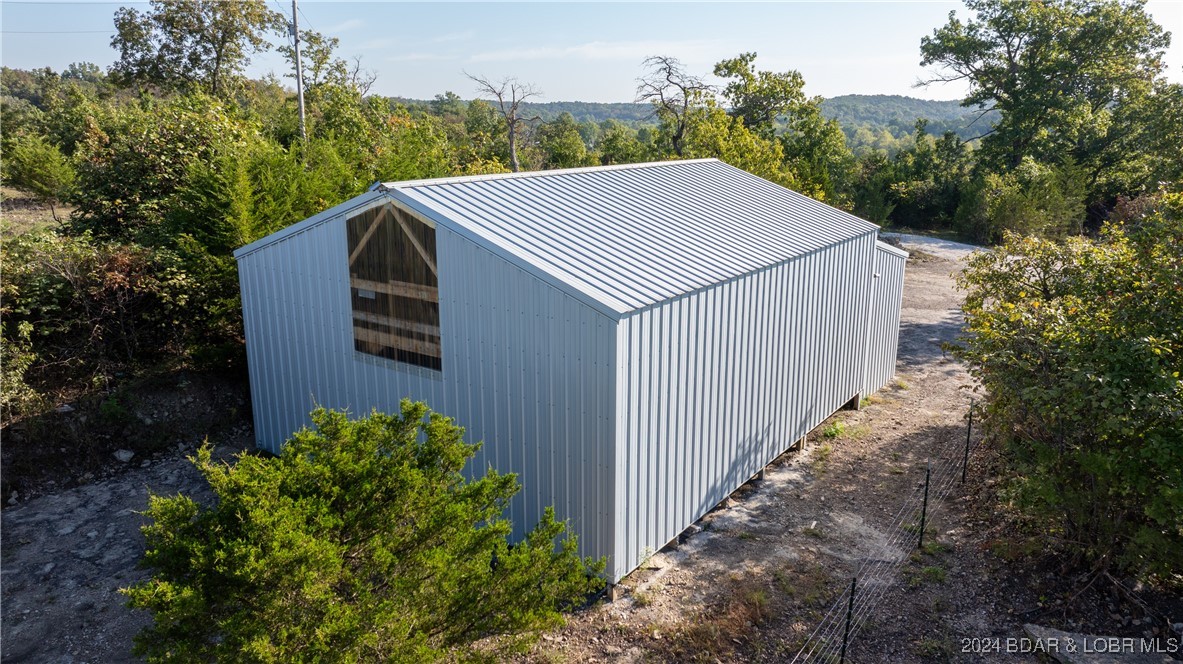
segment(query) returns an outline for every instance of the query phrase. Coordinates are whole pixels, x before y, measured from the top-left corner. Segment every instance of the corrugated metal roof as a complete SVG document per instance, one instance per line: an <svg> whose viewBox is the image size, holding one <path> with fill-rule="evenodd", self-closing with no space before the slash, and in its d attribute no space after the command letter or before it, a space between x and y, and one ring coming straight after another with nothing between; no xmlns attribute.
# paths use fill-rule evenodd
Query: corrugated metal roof
<svg viewBox="0 0 1183 664"><path fill-rule="evenodd" d="M590 296L619 313L635 310L776 264L838 242L877 231L871 223L713 159L394 183L384 185L396 198L445 225L458 227Z"/></svg>
<svg viewBox="0 0 1183 664"><path fill-rule="evenodd" d="M473 240L486 245L505 258L565 287L574 295L607 313L621 315L777 264L851 238L876 232L878 226L714 159L693 160L397 182L392 182L236 250L233 255L240 259L271 244L388 197Z"/></svg>

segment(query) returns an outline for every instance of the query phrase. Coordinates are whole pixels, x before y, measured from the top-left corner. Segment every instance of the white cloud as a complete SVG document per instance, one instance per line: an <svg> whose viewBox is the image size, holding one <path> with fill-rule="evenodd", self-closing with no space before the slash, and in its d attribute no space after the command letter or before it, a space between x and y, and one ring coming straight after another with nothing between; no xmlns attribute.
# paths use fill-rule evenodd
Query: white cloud
<svg viewBox="0 0 1183 664"><path fill-rule="evenodd" d="M466 30L464 31L447 33L436 37L431 40L434 43L446 43L462 41L467 41L473 39L476 35L475 30Z"/></svg>
<svg viewBox="0 0 1183 664"><path fill-rule="evenodd" d="M331 34L343 32L364 26L365 22L360 19L349 19L338 24L330 26L324 30L324 34Z"/></svg>
<svg viewBox="0 0 1183 664"><path fill-rule="evenodd" d="M395 62L432 61L439 61L456 59L455 56L441 54L421 52L412 52L403 54L393 55L385 58L386 61Z"/></svg>
<svg viewBox="0 0 1183 664"><path fill-rule="evenodd" d="M391 38L381 38L364 41L355 47L358 50L370 50L386 48L396 43L395 40Z"/></svg>

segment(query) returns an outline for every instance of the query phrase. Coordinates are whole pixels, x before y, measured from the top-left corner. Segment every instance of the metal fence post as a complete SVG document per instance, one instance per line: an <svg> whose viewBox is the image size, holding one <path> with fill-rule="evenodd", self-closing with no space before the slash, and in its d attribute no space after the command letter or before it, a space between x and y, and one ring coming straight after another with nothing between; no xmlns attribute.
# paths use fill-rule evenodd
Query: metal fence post
<svg viewBox="0 0 1183 664"><path fill-rule="evenodd" d="M845 624L843 639L840 657L840 664L844 664L851 626L857 581L857 577L854 577L851 584L849 601Z"/></svg>
<svg viewBox="0 0 1183 664"><path fill-rule="evenodd" d="M970 449L970 440L972 431L973 417L973 399L971 399L968 417L967 431L964 454L962 476L962 484L965 484L967 471L969 451Z"/></svg>
<svg viewBox="0 0 1183 664"><path fill-rule="evenodd" d="M926 525L926 515L929 492L929 487L931 472L931 460L926 465L926 475L920 527L918 548L923 548L924 533Z"/></svg>

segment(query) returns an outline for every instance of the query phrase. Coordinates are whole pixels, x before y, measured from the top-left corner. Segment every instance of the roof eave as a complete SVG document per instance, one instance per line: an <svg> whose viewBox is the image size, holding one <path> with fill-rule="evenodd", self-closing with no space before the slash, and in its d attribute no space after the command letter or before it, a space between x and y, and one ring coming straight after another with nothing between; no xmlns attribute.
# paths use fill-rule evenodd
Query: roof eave
<svg viewBox="0 0 1183 664"><path fill-rule="evenodd" d="M521 172L488 174L387 182L375 186L378 190L389 189L411 188L421 186L432 186L507 179L519 179L539 177L620 170L631 170L654 167L668 166L674 163L680 164L714 162L719 162L717 158L702 158L698 159L674 160L625 164Z"/></svg>

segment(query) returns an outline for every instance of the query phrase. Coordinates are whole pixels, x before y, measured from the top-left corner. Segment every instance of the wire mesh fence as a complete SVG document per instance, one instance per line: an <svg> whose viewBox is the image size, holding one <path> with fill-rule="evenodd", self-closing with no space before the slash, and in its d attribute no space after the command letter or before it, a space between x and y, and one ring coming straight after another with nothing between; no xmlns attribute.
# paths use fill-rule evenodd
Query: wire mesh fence
<svg viewBox="0 0 1183 664"><path fill-rule="evenodd" d="M904 499L873 554L863 557L851 581L833 602L816 627L808 636L791 663L824 662L845 663L848 648L898 579L912 552L923 547L925 530L954 488L965 482L970 450L973 424L973 406L971 401L964 441L954 440L941 449L939 454L929 460L923 478Z"/></svg>

